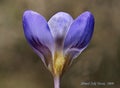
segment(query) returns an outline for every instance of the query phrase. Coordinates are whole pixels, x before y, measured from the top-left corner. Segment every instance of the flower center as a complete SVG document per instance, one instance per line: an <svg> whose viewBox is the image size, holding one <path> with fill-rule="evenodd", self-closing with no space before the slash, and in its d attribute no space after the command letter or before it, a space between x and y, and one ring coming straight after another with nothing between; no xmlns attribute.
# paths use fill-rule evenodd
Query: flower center
<svg viewBox="0 0 120 88"><path fill-rule="evenodd" d="M63 53L59 52L56 52L54 57L53 64L54 75L59 76L61 75L65 62L65 57L64 59Z"/></svg>

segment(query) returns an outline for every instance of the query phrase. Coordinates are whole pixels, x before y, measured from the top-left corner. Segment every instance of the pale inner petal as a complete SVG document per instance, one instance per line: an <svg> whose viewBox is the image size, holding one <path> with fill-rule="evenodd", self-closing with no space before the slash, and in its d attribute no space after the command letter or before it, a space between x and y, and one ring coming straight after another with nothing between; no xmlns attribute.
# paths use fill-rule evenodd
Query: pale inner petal
<svg viewBox="0 0 120 88"><path fill-rule="evenodd" d="M69 14L68 14L64 12L59 12L53 16L48 22L49 27L51 32L56 44L56 46L60 46L59 47L63 46L63 42L67 32L69 30L71 23L72 25L73 19Z"/></svg>

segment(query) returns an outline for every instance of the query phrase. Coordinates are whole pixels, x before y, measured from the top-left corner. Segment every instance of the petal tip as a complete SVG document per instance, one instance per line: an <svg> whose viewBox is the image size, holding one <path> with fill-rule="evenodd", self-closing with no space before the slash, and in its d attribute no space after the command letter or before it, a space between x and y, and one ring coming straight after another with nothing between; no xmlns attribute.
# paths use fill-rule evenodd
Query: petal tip
<svg viewBox="0 0 120 88"><path fill-rule="evenodd" d="M65 12L60 11L60 12L55 13L58 14L64 14L62 15L67 14L69 13Z"/></svg>
<svg viewBox="0 0 120 88"><path fill-rule="evenodd" d="M59 17L71 17L72 19L71 15L66 12L65 12L59 11L61 12L58 12L54 15L52 16Z"/></svg>
<svg viewBox="0 0 120 88"><path fill-rule="evenodd" d="M93 14L89 11L86 11L81 14L91 15Z"/></svg>
<svg viewBox="0 0 120 88"><path fill-rule="evenodd" d="M81 16L89 17L93 19L94 22L94 16L90 11L86 11L82 13Z"/></svg>
<svg viewBox="0 0 120 88"><path fill-rule="evenodd" d="M31 10L26 10L25 12L24 10L23 17L25 17L31 15L38 15L40 14L36 12Z"/></svg>

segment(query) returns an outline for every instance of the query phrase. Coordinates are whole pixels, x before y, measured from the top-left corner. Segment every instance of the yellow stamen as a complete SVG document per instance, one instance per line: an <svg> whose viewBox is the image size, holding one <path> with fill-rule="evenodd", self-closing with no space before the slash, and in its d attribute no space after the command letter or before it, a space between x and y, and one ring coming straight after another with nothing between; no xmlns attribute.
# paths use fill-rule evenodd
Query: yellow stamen
<svg viewBox="0 0 120 88"><path fill-rule="evenodd" d="M65 59L62 53L60 52L56 52L54 57L53 64L54 75L61 75L65 62Z"/></svg>

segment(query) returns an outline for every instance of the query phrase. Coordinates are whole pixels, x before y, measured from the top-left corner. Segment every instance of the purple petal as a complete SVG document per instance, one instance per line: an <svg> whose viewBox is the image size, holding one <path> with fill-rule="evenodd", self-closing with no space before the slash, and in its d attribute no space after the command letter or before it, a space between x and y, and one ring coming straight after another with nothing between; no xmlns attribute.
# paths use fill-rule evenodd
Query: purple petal
<svg viewBox="0 0 120 88"><path fill-rule="evenodd" d="M53 45L53 39L48 26L47 23L47 22L44 17L39 14L36 12L29 10L27 11L25 11L23 17L23 26L25 35L27 40L30 44L31 46L34 50L41 58L43 62L47 65L48 63L48 59L52 58L52 52L54 43Z"/></svg>
<svg viewBox="0 0 120 88"><path fill-rule="evenodd" d="M64 50L68 50L67 53L69 52L69 54L71 53L73 57L72 58L76 57L86 48L90 41L93 33L94 25L94 18L92 14L89 12L87 11L83 13L75 19L75 20L72 24L69 30L65 39L64 46ZM74 53L75 52L77 53Z"/></svg>
<svg viewBox="0 0 120 88"><path fill-rule="evenodd" d="M51 18L48 22L48 24L50 28L50 30L56 42L57 45L58 43L58 46L62 46L60 45L62 44L67 31L68 31L69 28L73 21L72 17L68 14L64 12L59 12L52 17Z"/></svg>

